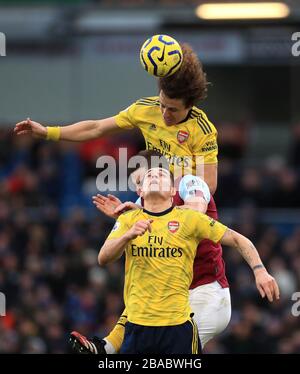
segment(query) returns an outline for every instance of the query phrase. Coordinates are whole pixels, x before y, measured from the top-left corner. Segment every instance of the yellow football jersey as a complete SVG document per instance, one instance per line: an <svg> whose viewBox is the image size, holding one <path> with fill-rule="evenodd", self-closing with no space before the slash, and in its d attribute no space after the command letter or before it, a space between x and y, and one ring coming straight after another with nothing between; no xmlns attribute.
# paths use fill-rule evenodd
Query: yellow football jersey
<svg viewBox="0 0 300 374"><path fill-rule="evenodd" d="M209 121L205 113L201 110L194 106L185 120L179 124L171 126L167 126L164 122L160 108L160 104L158 96L144 98L139 100L114 117L119 127L126 129L139 128L144 136L146 149L155 150L166 156L169 160L171 167L171 171L174 172L174 165L186 168L190 164L191 171L184 174L196 174L196 157L198 156L197 162L204 164L210 164L217 163L218 146L217 143L217 131L213 124Z"/></svg>
<svg viewBox="0 0 300 374"><path fill-rule="evenodd" d="M161 213L152 213L142 209L132 210L121 215L107 239L120 238L137 221L147 219L153 219L151 234L147 231L144 235L130 241L125 250L126 255L125 272L124 299L129 322L147 326L168 326L181 324L188 320L191 312L189 304L189 288L193 275L193 264L197 246L201 240L207 238L215 242L219 242L226 230L226 226L195 210L172 207Z"/></svg>

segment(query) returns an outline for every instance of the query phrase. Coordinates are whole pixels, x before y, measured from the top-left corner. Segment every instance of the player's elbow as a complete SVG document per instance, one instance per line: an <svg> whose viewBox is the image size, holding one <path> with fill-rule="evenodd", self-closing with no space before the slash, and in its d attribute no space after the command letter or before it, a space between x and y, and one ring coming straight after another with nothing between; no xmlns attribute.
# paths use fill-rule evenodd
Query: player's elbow
<svg viewBox="0 0 300 374"><path fill-rule="evenodd" d="M107 257L104 250L103 251L103 246L100 250L100 251L98 255L98 263L100 266L104 266L107 265L108 261Z"/></svg>
<svg viewBox="0 0 300 374"><path fill-rule="evenodd" d="M249 239L243 235L239 233L235 232L234 231L233 240L233 244L232 246L238 249L239 248L249 248L254 246L250 239Z"/></svg>
<svg viewBox="0 0 300 374"><path fill-rule="evenodd" d="M205 181L209 189L210 194L213 196L216 191L217 187L217 178L210 176L209 176L205 178Z"/></svg>
<svg viewBox="0 0 300 374"><path fill-rule="evenodd" d="M215 177L214 179L206 183L208 184L211 195L214 195L217 189L217 180Z"/></svg>

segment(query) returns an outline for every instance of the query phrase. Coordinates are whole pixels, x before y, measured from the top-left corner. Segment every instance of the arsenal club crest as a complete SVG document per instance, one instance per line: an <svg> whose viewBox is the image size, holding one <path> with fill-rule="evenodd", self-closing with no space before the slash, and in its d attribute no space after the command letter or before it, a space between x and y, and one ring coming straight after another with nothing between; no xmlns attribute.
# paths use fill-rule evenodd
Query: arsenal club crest
<svg viewBox="0 0 300 374"><path fill-rule="evenodd" d="M168 223L168 228L171 233L175 233L178 230L179 226L179 222L177 221L171 221L169 222Z"/></svg>
<svg viewBox="0 0 300 374"><path fill-rule="evenodd" d="M179 130L177 134L177 139L181 145L183 143L188 139L189 136L189 133L187 131Z"/></svg>

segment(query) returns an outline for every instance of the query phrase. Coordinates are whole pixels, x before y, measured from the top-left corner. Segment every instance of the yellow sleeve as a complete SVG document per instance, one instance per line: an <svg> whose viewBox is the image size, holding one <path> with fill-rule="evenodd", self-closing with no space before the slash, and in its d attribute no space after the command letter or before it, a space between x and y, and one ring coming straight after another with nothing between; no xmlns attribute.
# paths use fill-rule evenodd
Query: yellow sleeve
<svg viewBox="0 0 300 374"><path fill-rule="evenodd" d="M197 123L196 125L195 123L196 133L194 136L194 142L192 146L193 150L193 154L196 156L202 156L204 159L204 164L213 164L218 162L217 156L218 154L217 131L214 125L209 121L207 117L203 111L201 111L201 115L196 119Z"/></svg>
<svg viewBox="0 0 300 374"><path fill-rule="evenodd" d="M210 217L204 214L199 213L200 215L197 220L196 228L196 232L200 240L204 239L208 239L216 243L217 243L221 240L225 233L228 227Z"/></svg>
<svg viewBox="0 0 300 374"><path fill-rule="evenodd" d="M213 133L208 135L207 135L201 143L199 141L199 144L194 152L195 156L202 156L204 159L204 164L213 164L218 162L217 156L218 154L217 133Z"/></svg>
<svg viewBox="0 0 300 374"><path fill-rule="evenodd" d="M125 217L128 216L123 214L119 216L119 217L111 231L107 239L115 239L119 238L126 233L129 229L129 220Z"/></svg>
<svg viewBox="0 0 300 374"><path fill-rule="evenodd" d="M118 126L121 128L126 129L132 129L137 126L137 123L134 116L136 108L136 103L134 103L127 108L114 117L117 125Z"/></svg>

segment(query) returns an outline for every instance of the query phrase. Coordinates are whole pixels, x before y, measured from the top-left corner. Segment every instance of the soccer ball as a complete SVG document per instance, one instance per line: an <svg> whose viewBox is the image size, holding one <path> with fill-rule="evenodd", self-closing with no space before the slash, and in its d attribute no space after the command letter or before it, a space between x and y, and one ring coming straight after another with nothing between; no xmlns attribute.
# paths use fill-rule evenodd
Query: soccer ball
<svg viewBox="0 0 300 374"><path fill-rule="evenodd" d="M179 44L176 40L171 37L167 35L155 35L145 41L145 42L141 48L140 53L140 60L142 65L147 72L152 75L159 77L166 77L171 75L175 73L180 67L182 63L183 58L183 54L181 48Z"/></svg>

